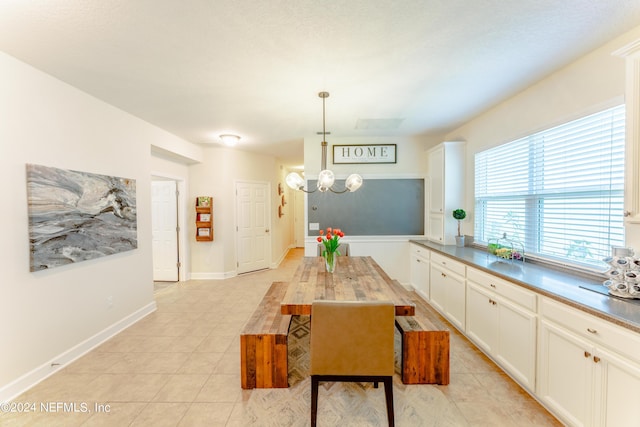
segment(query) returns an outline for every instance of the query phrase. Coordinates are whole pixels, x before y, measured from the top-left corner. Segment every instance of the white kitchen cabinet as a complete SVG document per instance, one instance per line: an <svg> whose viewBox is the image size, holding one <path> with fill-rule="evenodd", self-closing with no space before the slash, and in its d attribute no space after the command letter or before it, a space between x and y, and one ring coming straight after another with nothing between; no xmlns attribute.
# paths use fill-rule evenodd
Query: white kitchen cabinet
<svg viewBox="0 0 640 427"><path fill-rule="evenodd" d="M444 279L447 275L440 266L434 265L430 265L430 301L431 305L443 314L445 314L446 298L446 283Z"/></svg>
<svg viewBox="0 0 640 427"><path fill-rule="evenodd" d="M428 230L429 240L436 242L436 243L445 244L444 227L444 218L442 214L430 214L428 222Z"/></svg>
<svg viewBox="0 0 640 427"><path fill-rule="evenodd" d="M601 426L630 427L639 425L639 418L633 404L630 404L630 397L640 396L640 364L628 360L619 356L615 353L597 347L593 358L600 358L599 362L594 361L596 378L594 388L597 392L596 399L600 399L601 404L595 406L595 418L594 425Z"/></svg>
<svg viewBox="0 0 640 427"><path fill-rule="evenodd" d="M455 141L441 143L428 152L429 180L428 238L435 242L448 245L455 244L455 235L457 235L457 222L452 215L453 210L464 207L464 180L465 176L464 157L464 142Z"/></svg>
<svg viewBox="0 0 640 427"><path fill-rule="evenodd" d="M410 278L411 284L415 291L426 300L429 301L430 287L430 272L429 263L430 251L422 246L414 244L411 244L410 269Z"/></svg>
<svg viewBox="0 0 640 427"><path fill-rule="evenodd" d="M640 364L628 357L637 358L640 339L636 334L610 323L551 300L544 299L541 308L539 357L538 396L547 406L567 424L573 426L600 426L613 427L638 426L638 419L634 397L640 395Z"/></svg>
<svg viewBox="0 0 640 427"><path fill-rule="evenodd" d="M467 282L467 295L466 312L467 325L466 329L467 335L478 347L487 353L491 354L497 349L498 333L497 329L498 317L497 304L491 293L476 285L471 282Z"/></svg>
<svg viewBox="0 0 640 427"><path fill-rule="evenodd" d="M536 314L523 309L519 306L503 298L497 297L498 317L498 346L494 356L498 363L522 385L532 391L535 391L536 375L537 322L538 318Z"/></svg>
<svg viewBox="0 0 640 427"><path fill-rule="evenodd" d="M614 55L625 58L626 68L625 102L626 114L625 122L626 130L624 200L624 214L626 223L640 223L640 170L637 166L640 162L640 39L634 41L614 52Z"/></svg>
<svg viewBox="0 0 640 427"><path fill-rule="evenodd" d="M444 153L445 145L441 144L430 151L428 156L429 162L430 190L429 194L430 208L429 208L432 213L443 213L444 205L444 179L445 175L444 160L445 158Z"/></svg>
<svg viewBox="0 0 640 427"><path fill-rule="evenodd" d="M465 312L466 294L465 273L466 269L465 265L461 263L432 252L431 257L430 268L431 304L437 309L455 326L460 330L464 332L465 328Z"/></svg>
<svg viewBox="0 0 640 427"><path fill-rule="evenodd" d="M474 342L522 385L533 391L535 390L536 370L536 337L537 328L536 295L496 277L472 268L467 268L466 334Z"/></svg>
<svg viewBox="0 0 640 427"><path fill-rule="evenodd" d="M590 396L593 390L592 367L591 357L593 349L589 342L576 336L557 326L542 319L540 327L539 365L540 369L538 394L544 403L549 406L551 410L568 424L572 426L589 426L593 408L590 404Z"/></svg>

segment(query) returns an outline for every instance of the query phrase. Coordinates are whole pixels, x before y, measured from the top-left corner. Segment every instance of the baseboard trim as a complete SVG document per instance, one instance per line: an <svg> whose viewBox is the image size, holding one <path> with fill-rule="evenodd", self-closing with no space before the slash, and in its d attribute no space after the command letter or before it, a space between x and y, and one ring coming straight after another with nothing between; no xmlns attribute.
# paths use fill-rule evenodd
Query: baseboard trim
<svg viewBox="0 0 640 427"><path fill-rule="evenodd" d="M157 308L155 301L150 303L101 331L36 368L8 384L0 388L0 402L6 402L10 401L55 373L103 343L123 330L132 325L156 310Z"/></svg>
<svg viewBox="0 0 640 427"><path fill-rule="evenodd" d="M296 247L293 245L289 245L286 249L276 261L272 262L270 269L275 269L279 267L282 262L283 262L290 250L291 250Z"/></svg>
<svg viewBox="0 0 640 427"><path fill-rule="evenodd" d="M191 273L189 277L190 280L221 280L231 278L236 276L238 274L234 271L230 272L218 273Z"/></svg>

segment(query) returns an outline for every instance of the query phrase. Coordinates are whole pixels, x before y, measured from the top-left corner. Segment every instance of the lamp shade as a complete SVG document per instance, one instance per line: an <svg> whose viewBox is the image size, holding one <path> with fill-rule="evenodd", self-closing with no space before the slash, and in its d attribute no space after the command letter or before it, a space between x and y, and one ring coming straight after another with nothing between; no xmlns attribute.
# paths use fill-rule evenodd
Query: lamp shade
<svg viewBox="0 0 640 427"><path fill-rule="evenodd" d="M304 188L304 180L298 173L292 172L286 176L285 181L288 187L295 190L300 190Z"/></svg>
<svg viewBox="0 0 640 427"><path fill-rule="evenodd" d="M347 188L350 192L354 192L358 190L362 185L363 181L362 177L358 174L351 174L347 179L345 182L346 189Z"/></svg>
<svg viewBox="0 0 640 427"><path fill-rule="evenodd" d="M331 188L335 181L335 174L330 170L326 169L321 171L318 177L318 181L317 185L320 192L325 192Z"/></svg>

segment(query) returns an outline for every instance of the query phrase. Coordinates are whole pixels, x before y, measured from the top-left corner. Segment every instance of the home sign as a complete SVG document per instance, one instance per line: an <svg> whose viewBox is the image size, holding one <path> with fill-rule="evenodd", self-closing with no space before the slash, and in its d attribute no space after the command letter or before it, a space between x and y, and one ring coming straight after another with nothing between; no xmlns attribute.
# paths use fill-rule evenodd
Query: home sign
<svg viewBox="0 0 640 427"><path fill-rule="evenodd" d="M396 144L372 144L368 145L333 145L333 164L350 164L373 163L396 163Z"/></svg>

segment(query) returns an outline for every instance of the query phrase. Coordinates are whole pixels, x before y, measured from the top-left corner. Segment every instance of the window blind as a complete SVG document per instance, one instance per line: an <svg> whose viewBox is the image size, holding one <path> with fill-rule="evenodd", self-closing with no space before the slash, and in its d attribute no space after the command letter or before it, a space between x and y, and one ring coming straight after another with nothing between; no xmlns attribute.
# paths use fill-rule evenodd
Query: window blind
<svg viewBox="0 0 640 427"><path fill-rule="evenodd" d="M600 268L606 265L601 260L611 254L611 246L624 246L623 207L625 123L625 108L620 105L476 154L475 161L475 240L486 244L492 239L499 238L506 232L509 238L520 241L525 246L525 253L557 262L584 267Z"/></svg>

